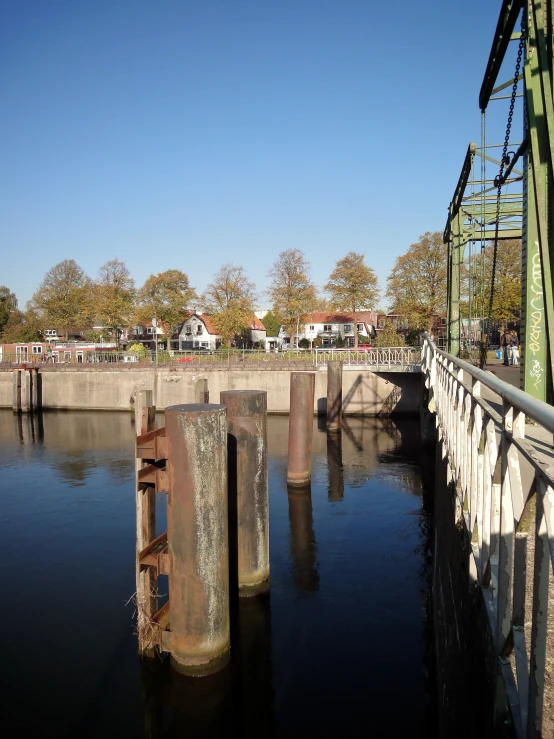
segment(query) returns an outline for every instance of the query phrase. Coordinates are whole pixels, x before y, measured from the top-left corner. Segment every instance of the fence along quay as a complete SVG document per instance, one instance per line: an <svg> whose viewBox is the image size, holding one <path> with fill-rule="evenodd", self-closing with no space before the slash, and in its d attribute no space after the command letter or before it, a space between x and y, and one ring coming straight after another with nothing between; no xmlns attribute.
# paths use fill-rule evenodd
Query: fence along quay
<svg viewBox="0 0 554 739"><path fill-rule="evenodd" d="M444 464L446 489L436 488L434 595L441 589L441 548L448 545L441 541L441 524L461 530L468 557L469 583L479 593L488 633L481 634L489 652L496 724L510 721L515 736L529 739L554 735L554 696L553 683L554 645L553 614L548 612L554 603L553 573L554 553L554 474L552 447L554 428L554 408L462 360L440 350L427 338L422 351L422 367L428 412L436 413L437 443L437 462ZM448 491L453 498L452 507L445 506L447 520L441 521L437 512L440 501L448 498Z"/></svg>

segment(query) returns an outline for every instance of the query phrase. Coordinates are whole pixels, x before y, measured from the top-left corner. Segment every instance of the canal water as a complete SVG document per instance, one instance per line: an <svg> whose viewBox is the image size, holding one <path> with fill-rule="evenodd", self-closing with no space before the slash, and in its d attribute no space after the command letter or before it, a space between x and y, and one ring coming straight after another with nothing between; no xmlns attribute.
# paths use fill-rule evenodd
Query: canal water
<svg viewBox="0 0 554 739"><path fill-rule="evenodd" d="M0 520L2 604L0 619L2 702L0 725L3 736L38 737L121 737L327 737L436 737L430 592L431 570L431 481L426 479L427 463L420 444L418 422L410 420L347 419L339 441L327 437L324 425L314 419L314 448L311 496L288 494L286 486L287 417L269 417L269 455L271 588L269 598L245 599L233 613L233 658L230 666L217 676L195 680L173 674L166 660L140 666L133 629L134 553L134 430L130 413L47 413L35 418L14 416L11 411L0 411ZM159 532L164 528L164 496L158 496Z"/></svg>

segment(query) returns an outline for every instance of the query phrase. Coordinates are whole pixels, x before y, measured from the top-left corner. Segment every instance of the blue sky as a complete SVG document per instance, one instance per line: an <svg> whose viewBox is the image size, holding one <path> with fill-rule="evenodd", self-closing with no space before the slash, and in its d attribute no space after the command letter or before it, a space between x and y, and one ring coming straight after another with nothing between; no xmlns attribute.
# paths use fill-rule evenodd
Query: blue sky
<svg viewBox="0 0 554 739"><path fill-rule="evenodd" d="M351 250L362 251L384 285L396 257L427 230L442 230L469 140L479 141L478 95L501 4L500 0L445 0L378 2L374 0L132 0L4 0L0 5L0 89L3 111L0 126L0 235L2 250L0 282L16 292L22 307L52 265L73 257L92 278L105 261L117 257L127 263L138 286L152 273L172 268L184 270L200 292L223 262L243 265L261 292L267 287L269 270L281 250L299 247L312 265L311 277L321 287L338 259ZM506 125L501 113L498 131Z"/></svg>

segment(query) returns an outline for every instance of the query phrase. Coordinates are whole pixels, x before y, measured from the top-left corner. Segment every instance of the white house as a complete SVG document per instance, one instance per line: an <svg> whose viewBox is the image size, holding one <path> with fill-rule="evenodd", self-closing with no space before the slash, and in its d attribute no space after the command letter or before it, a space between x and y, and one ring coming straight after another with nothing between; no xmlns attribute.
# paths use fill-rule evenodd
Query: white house
<svg viewBox="0 0 554 739"><path fill-rule="evenodd" d="M297 342L305 337L311 343L316 339L321 339L323 347L332 347L336 345L338 340L344 341L346 346L354 346L355 340L355 325L353 316L349 314L320 312L315 312L305 317L305 323L299 324L298 337L295 331L292 337L292 347L296 346ZM370 343L375 335L375 323L370 322L374 314L370 312L360 312L357 316L357 326L358 334L365 338L365 343ZM286 349L291 348L291 338L282 326L279 333L280 347Z"/></svg>
<svg viewBox="0 0 554 739"><path fill-rule="evenodd" d="M221 343L221 337L218 333L213 322L213 318L206 314L195 312L187 319L183 323L179 331L178 340L178 349L182 351L189 350L199 350L206 349L213 352ZM253 314L249 322L250 336L249 344L255 344L265 341L266 336L266 332L265 328L259 319Z"/></svg>

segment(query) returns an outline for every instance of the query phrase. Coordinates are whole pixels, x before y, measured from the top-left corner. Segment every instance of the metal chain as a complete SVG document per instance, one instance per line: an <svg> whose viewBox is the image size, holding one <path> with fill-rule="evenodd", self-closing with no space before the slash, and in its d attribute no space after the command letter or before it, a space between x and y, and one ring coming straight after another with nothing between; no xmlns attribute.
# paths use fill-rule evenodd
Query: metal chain
<svg viewBox="0 0 554 739"><path fill-rule="evenodd" d="M486 344L488 348L492 319L498 244L499 223L501 203L501 192L503 183L504 167L509 165L510 159L508 155L508 151L514 108L525 41L525 36L524 32L525 24L525 9L522 14L521 27L521 35L518 50L514 80L512 88L508 119L499 173L495 178L494 183L497 188L497 201L494 245L489 306L489 312L487 320ZM486 356L486 349L482 353L481 366L483 366L483 360Z"/></svg>

